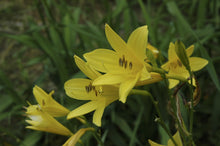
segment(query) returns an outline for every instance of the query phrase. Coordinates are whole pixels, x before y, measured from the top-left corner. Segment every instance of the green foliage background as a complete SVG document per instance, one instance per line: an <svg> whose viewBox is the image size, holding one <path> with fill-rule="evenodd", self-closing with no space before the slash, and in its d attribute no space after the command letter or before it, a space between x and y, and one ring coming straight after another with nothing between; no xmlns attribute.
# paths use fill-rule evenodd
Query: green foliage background
<svg viewBox="0 0 220 146"><path fill-rule="evenodd" d="M187 47L193 43L195 46L194 56L200 56L209 60L208 66L204 69L196 73L198 79L201 87L201 101L195 108L194 133L195 143L200 146L213 145L220 145L220 94L219 75L220 71L218 67L220 64L220 13L220 2L217 0L167 0L163 1L157 0L135 0L137 1L115 0L110 1L104 0L79 1L47 0L35 0L31 1L19 0L2 0L0 3L0 144L5 146L16 145L24 146L39 145L62 145L67 139L66 137L25 129L26 126L23 106L27 106L26 100L34 104L36 103L32 94L32 87L37 84L48 92L55 90L55 99L70 109L74 109L84 102L71 99L65 95L63 87L64 82L70 78L85 77L78 69L74 62L73 55L75 54L81 57L83 53L99 48L111 48L105 37L104 30L105 23L107 23L126 40L131 32L139 26L147 24L149 28L149 42L160 50L161 54L166 57L160 58L161 62L166 60L169 42L179 39L183 41ZM105 145L148 145L146 140L151 139L165 144L168 137L162 129L154 122L155 116L155 112L151 102L147 97L137 96L129 96L126 104L116 102L110 105L105 111L102 122L102 127L97 129L102 136L102 140ZM157 99L163 115L174 134L174 122L167 113L167 99L168 93L163 81L152 85L141 87L150 91ZM75 132L80 128L81 124L74 120L67 121L64 119L58 119ZM85 145L97 145L96 141L89 132L81 138ZM88 114L86 118L91 119L92 114Z"/></svg>

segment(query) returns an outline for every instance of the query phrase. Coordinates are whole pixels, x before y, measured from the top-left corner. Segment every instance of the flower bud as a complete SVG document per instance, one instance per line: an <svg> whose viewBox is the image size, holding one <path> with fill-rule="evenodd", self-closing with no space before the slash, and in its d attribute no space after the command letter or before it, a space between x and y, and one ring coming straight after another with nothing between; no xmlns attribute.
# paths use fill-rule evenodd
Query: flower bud
<svg viewBox="0 0 220 146"><path fill-rule="evenodd" d="M185 66L188 71L190 71L190 66L188 57L186 52L185 45L179 40L178 39L175 43L175 51L182 64Z"/></svg>

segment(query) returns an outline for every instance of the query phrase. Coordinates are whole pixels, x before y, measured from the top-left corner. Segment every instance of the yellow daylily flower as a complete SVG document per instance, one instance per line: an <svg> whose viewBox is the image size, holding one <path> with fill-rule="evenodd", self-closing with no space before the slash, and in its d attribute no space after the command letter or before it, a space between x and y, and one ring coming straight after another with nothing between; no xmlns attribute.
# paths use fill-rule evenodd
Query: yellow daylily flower
<svg viewBox="0 0 220 146"><path fill-rule="evenodd" d="M92 68L85 62L83 60L76 56L74 56L76 64L85 75L86 75L91 79L71 79L66 82L65 83L64 87L67 95L72 98L80 100L89 100L91 101L75 109L68 114L67 119L70 119L91 112L95 110L93 117L93 123L97 125L97 126L101 126L101 120L105 107L106 107L111 103L118 99L118 88L114 86L106 85L92 85L94 80L95 79L101 75L100 73L96 71Z"/></svg>
<svg viewBox="0 0 220 146"><path fill-rule="evenodd" d="M167 145L162 145L150 140L150 138L148 141L150 145L151 146L175 146L175 145L171 139L168 140ZM183 144L178 130L175 135L173 137L174 141L176 142L177 146L183 146Z"/></svg>
<svg viewBox="0 0 220 146"><path fill-rule="evenodd" d="M27 116L32 120L27 120L25 121L31 125L26 127L27 128L35 130L43 131L57 134L62 135L69 136L73 135L70 131L69 129L68 129L60 123L49 114L45 112L42 110L40 105L28 105L30 106L26 108L27 110L26 112Z"/></svg>
<svg viewBox="0 0 220 146"><path fill-rule="evenodd" d="M79 130L66 141L63 145L64 146L75 146L76 144L80 139L80 137L82 137L86 131L92 131L95 129L93 128L83 128Z"/></svg>
<svg viewBox="0 0 220 146"><path fill-rule="evenodd" d="M183 64L182 64L175 51L175 45L171 42L169 46L168 55L168 61L164 64L161 66L164 70L168 71L168 75L173 76L177 75L185 78L186 80L190 76L187 70ZM207 65L208 63L209 62L205 59L198 57L190 57L192 54L194 49L194 45L192 45L186 49L186 53L188 57L190 67L192 72L197 71L201 69ZM179 82L179 80L172 79L168 79L169 83L169 87L170 89L176 86Z"/></svg>
<svg viewBox="0 0 220 146"><path fill-rule="evenodd" d="M35 86L33 89L33 93L35 97L35 98L40 106L41 106L42 110L43 110L51 115L51 116L55 117L66 116L70 111L66 108L60 104L52 98L52 93L53 95L54 91L52 91L48 94L42 89L36 85Z"/></svg>
<svg viewBox="0 0 220 146"><path fill-rule="evenodd" d="M125 104L127 96L132 88L134 87L137 82L145 80L150 79L150 74L146 68L151 66L146 63L147 56L146 55L146 50L148 42L148 28L146 25L138 28L132 32L126 44L121 37L116 34L107 23L105 26L105 31L107 39L110 44L115 51L106 49L97 49L89 53L83 54L89 65L91 65L95 69L106 74L103 75L94 80L93 85L112 85L119 84L119 94L120 100Z"/></svg>

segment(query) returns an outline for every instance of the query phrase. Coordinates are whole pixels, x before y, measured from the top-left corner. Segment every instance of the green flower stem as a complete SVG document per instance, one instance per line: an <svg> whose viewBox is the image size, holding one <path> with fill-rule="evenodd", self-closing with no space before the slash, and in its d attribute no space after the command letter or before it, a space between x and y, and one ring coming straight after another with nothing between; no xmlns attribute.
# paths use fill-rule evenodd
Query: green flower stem
<svg viewBox="0 0 220 146"><path fill-rule="evenodd" d="M170 75L166 74L166 78L169 79L175 79L183 82L187 82L188 80L183 77L175 75Z"/></svg>
<svg viewBox="0 0 220 146"><path fill-rule="evenodd" d="M160 68L151 67L149 71L152 72L156 72L161 74L165 74L166 73L165 70L164 70Z"/></svg>
<svg viewBox="0 0 220 146"><path fill-rule="evenodd" d="M166 74L166 71L160 68L157 68L153 67L149 69L151 70L149 71L159 73L162 75L166 75L164 76L168 79L175 79L183 82L187 82L187 78L186 80L184 77L176 75L172 75Z"/></svg>
<svg viewBox="0 0 220 146"><path fill-rule="evenodd" d="M100 146L104 146L104 145L101 139L100 135L98 135L98 134L94 129L93 134L95 138L99 144Z"/></svg>
<svg viewBox="0 0 220 146"><path fill-rule="evenodd" d="M154 100L153 96L148 91L144 90L132 89L130 93L130 95L135 94L146 96L150 97L151 100L154 105L155 108L159 117L158 119L157 117L155 121L159 123L167 133L172 141L173 141L174 145L177 146L177 144L173 138L171 132L170 134L169 130L162 119L162 117L158 106L158 102Z"/></svg>
<svg viewBox="0 0 220 146"><path fill-rule="evenodd" d="M193 75L192 73L189 69L190 79L190 85L189 83L190 89L191 102L190 109L190 126L189 130L191 134L190 137L191 142L192 140L192 144L194 144L192 134L193 130L193 126L194 114L194 110L193 99L194 101L193 96L193 79L192 81Z"/></svg>
<svg viewBox="0 0 220 146"><path fill-rule="evenodd" d="M98 143L99 145L100 146L104 146L104 144L101 139L101 137L94 128L90 128L92 127L92 125L89 121L88 123L86 118L85 117L85 116L79 116L81 117L78 117L82 119L77 119L84 124L84 125L88 127L88 129L90 129L92 131L93 135Z"/></svg>

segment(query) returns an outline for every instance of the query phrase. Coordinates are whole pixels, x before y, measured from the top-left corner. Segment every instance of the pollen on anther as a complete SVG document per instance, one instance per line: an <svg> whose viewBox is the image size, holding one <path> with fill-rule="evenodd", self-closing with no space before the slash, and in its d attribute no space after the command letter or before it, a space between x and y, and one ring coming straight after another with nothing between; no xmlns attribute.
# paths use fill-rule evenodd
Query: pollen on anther
<svg viewBox="0 0 220 146"><path fill-rule="evenodd" d="M91 91L89 90L89 86L85 86L86 93L87 92Z"/></svg>
<svg viewBox="0 0 220 146"><path fill-rule="evenodd" d="M45 105L45 101L43 99L42 101L42 105L44 106Z"/></svg>
<svg viewBox="0 0 220 146"><path fill-rule="evenodd" d="M123 63L121 58L119 58L119 66L123 66Z"/></svg>
<svg viewBox="0 0 220 146"><path fill-rule="evenodd" d="M95 90L95 94L97 97L98 93L97 90Z"/></svg>
<svg viewBox="0 0 220 146"><path fill-rule="evenodd" d="M126 62L125 61L125 56L123 55L122 63Z"/></svg>
<svg viewBox="0 0 220 146"><path fill-rule="evenodd" d="M132 69L132 62L129 62L129 69Z"/></svg>
<svg viewBox="0 0 220 146"><path fill-rule="evenodd" d="M124 66L126 70L127 67L127 60L126 59Z"/></svg>

